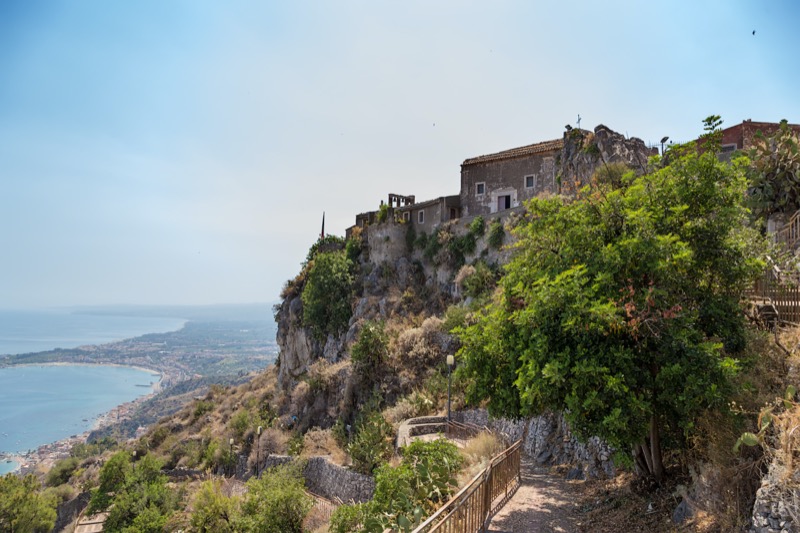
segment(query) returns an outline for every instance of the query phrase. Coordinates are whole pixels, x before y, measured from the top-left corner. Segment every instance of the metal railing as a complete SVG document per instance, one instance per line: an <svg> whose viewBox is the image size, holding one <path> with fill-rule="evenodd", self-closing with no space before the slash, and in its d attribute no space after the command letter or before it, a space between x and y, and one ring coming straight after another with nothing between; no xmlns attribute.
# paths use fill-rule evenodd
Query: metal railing
<svg viewBox="0 0 800 533"><path fill-rule="evenodd" d="M520 484L520 454L522 441L518 440L505 450L493 458L488 467L478 474L449 501L435 513L413 531L413 533L464 533L485 532L490 519L496 511L509 500Z"/></svg>

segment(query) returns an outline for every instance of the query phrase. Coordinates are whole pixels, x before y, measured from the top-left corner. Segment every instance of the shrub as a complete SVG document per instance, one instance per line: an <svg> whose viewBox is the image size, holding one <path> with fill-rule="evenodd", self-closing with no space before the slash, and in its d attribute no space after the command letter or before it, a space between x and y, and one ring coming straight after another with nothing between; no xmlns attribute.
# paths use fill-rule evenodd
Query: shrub
<svg viewBox="0 0 800 533"><path fill-rule="evenodd" d="M498 249L502 246L504 239L505 235L505 231L502 222L495 220L490 223L489 228L489 233L487 241L490 247Z"/></svg>
<svg viewBox="0 0 800 533"><path fill-rule="evenodd" d="M350 303L353 287L353 279L350 271L352 263L342 251L317 254L310 268L307 281L301 296L303 304L303 324L310 329L313 335L321 341L329 334L337 335L343 331L347 326L352 313Z"/></svg>
<svg viewBox="0 0 800 533"><path fill-rule="evenodd" d="M302 522L312 506L312 499L305 493L300 464L286 464L271 469L260 478L251 478L247 483L248 491L241 507L242 514L238 530L243 531L256 531L264 533L303 533Z"/></svg>
<svg viewBox="0 0 800 533"><path fill-rule="evenodd" d="M192 413L192 422L194 422L200 418L203 415L210 412L214 410L214 402L210 400L197 400L194 406L194 409Z"/></svg>
<svg viewBox="0 0 800 533"><path fill-rule="evenodd" d="M221 481L215 480L208 480L203 483L195 495L192 504L193 511L191 521L192 530L201 533L234 533L239 513L239 499L228 497L222 493Z"/></svg>
<svg viewBox="0 0 800 533"><path fill-rule="evenodd" d="M392 454L392 440L394 436L394 431L379 412L373 408L368 408L359 415L355 423L354 436L347 448L353 462L353 467L357 472L369 475L380 465L389 460Z"/></svg>
<svg viewBox="0 0 800 533"><path fill-rule="evenodd" d="M469 233L473 234L474 236L478 237L482 236L485 232L485 222L483 217L479 215L475 217L472 221L469 226Z"/></svg>
<svg viewBox="0 0 800 533"><path fill-rule="evenodd" d="M465 294L470 297L477 298L490 293L494 288L496 284L496 276L492 269L483 261L478 261L474 266L474 270L462 282Z"/></svg>
<svg viewBox="0 0 800 533"><path fill-rule="evenodd" d="M39 481L31 474L21 477L12 474L8 474L0 477L0 528L4 531L29 531L34 532L49 531L53 528L56 518L56 504L55 499L52 495L39 492Z"/></svg>
<svg viewBox="0 0 800 533"><path fill-rule="evenodd" d="M381 204L377 213L376 218L377 223L383 223L388 220L389 210L390 208L388 204L382 203Z"/></svg>
<svg viewBox="0 0 800 533"><path fill-rule="evenodd" d="M367 517L368 508L368 504L364 503L357 503L359 504L340 505L333 513L330 520L329 529L330 533L351 533L356 531L360 531L360 529Z"/></svg>
<svg viewBox="0 0 800 533"><path fill-rule="evenodd" d="M360 330L358 338L351 348L351 357L355 371L363 385L369 386L377 383L387 355L388 338L385 332L385 324L381 321L367 321Z"/></svg>
<svg viewBox="0 0 800 533"><path fill-rule="evenodd" d="M45 484L50 487L56 487L68 482L73 473L77 468L79 463L79 459L75 457L71 457L57 461L47 474Z"/></svg>

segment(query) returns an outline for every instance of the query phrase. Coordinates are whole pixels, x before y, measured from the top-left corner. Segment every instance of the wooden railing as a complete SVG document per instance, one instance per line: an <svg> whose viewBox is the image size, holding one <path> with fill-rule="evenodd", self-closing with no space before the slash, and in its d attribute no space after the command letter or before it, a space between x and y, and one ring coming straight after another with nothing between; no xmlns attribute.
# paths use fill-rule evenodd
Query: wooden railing
<svg viewBox="0 0 800 533"><path fill-rule="evenodd" d="M797 211L783 227L775 233L775 238L776 242L782 243L788 248L793 249L800 240L800 211Z"/></svg>
<svg viewBox="0 0 800 533"><path fill-rule="evenodd" d="M488 467L477 475L440 509L414 530L413 533L467 533L484 532L492 515L514 494L520 483L520 454L522 441L518 440L508 448L493 458Z"/></svg>
<svg viewBox="0 0 800 533"><path fill-rule="evenodd" d="M792 280L781 280L770 272L758 280L751 289L745 291L745 296L751 300L757 305L771 305L777 315L775 319L777 323L800 324L800 286Z"/></svg>

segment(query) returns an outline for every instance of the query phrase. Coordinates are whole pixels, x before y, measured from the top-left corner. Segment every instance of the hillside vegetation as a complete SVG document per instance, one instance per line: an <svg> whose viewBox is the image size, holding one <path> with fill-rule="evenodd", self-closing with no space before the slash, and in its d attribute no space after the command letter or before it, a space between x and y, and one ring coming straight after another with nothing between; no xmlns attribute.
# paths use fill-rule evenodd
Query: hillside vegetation
<svg viewBox="0 0 800 533"><path fill-rule="evenodd" d="M746 190L770 168L741 154L725 164L717 159L719 117L709 117L702 143L675 147L638 170L602 163L602 155L585 149L579 155L597 162L592 180L573 195L540 197L509 217L450 222L431 235L418 234L385 212L380 227L354 230L350 239L327 236L311 247L298 275L287 283L275 311L281 354L276 364L234 386L215 386L152 426L142 438L122 443L110 438L77 448L51 471L39 501L44 509L81 491L91 491L91 510L111 509L109 531L385 531L405 531L429 514L503 445L486 434L460 451L446 442L417 443L399 452L393 446L396 428L406 418L446 412L448 396L447 354L457 354L451 390L453 408L474 407L513 418L557 410L580 438L598 437L614 447L617 473L611 479L586 481L576 492L576 508L591 531L673 531L672 512L680 502L692 509L682 531L736 531L748 524L759 483L769 479L792 499L798 493L796 428L800 417L794 384L798 383L798 333L789 329L766 329L742 295L769 263L786 257L771 245L748 208ZM339 507L330 523L309 521L311 502L302 492L302 462L259 475L269 453L305 458L321 456L376 480L371 501ZM8 490L33 492L34 481ZM386 252L398 247L397 234L405 237L400 254Z"/></svg>

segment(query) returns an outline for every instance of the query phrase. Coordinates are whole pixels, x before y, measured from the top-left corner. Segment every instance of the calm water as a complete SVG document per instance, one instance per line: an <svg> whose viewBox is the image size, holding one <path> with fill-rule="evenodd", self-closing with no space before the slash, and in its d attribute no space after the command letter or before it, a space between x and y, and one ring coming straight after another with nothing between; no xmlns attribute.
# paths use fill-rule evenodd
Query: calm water
<svg viewBox="0 0 800 533"><path fill-rule="evenodd" d="M158 381L158 376L144 371L130 368L108 366L44 366L13 367L0 369L0 452L23 452L91 429L97 416L119 405L151 392L150 383ZM134 317L102 315L74 314L64 311L16 311L0 310L0 354L18 354L112 342L149 333L173 331L180 329L186 321L180 318ZM17 465L3 460L0 464L0 476L12 470Z"/></svg>
<svg viewBox="0 0 800 533"><path fill-rule="evenodd" d="M40 366L21 366L0 369L0 451L19 452L90 430L97 416L110 410L120 404L152 392L152 385L160 378L157 374L126 367L74 365L44 365Z"/></svg>
<svg viewBox="0 0 800 533"><path fill-rule="evenodd" d="M0 355L29 353L50 350L57 348L72 348L89 344L101 344L138 336L148 333L159 333L179 330L186 321L181 318L147 317L134 317L107 315L74 314L67 311L16 311L0 310Z"/></svg>

